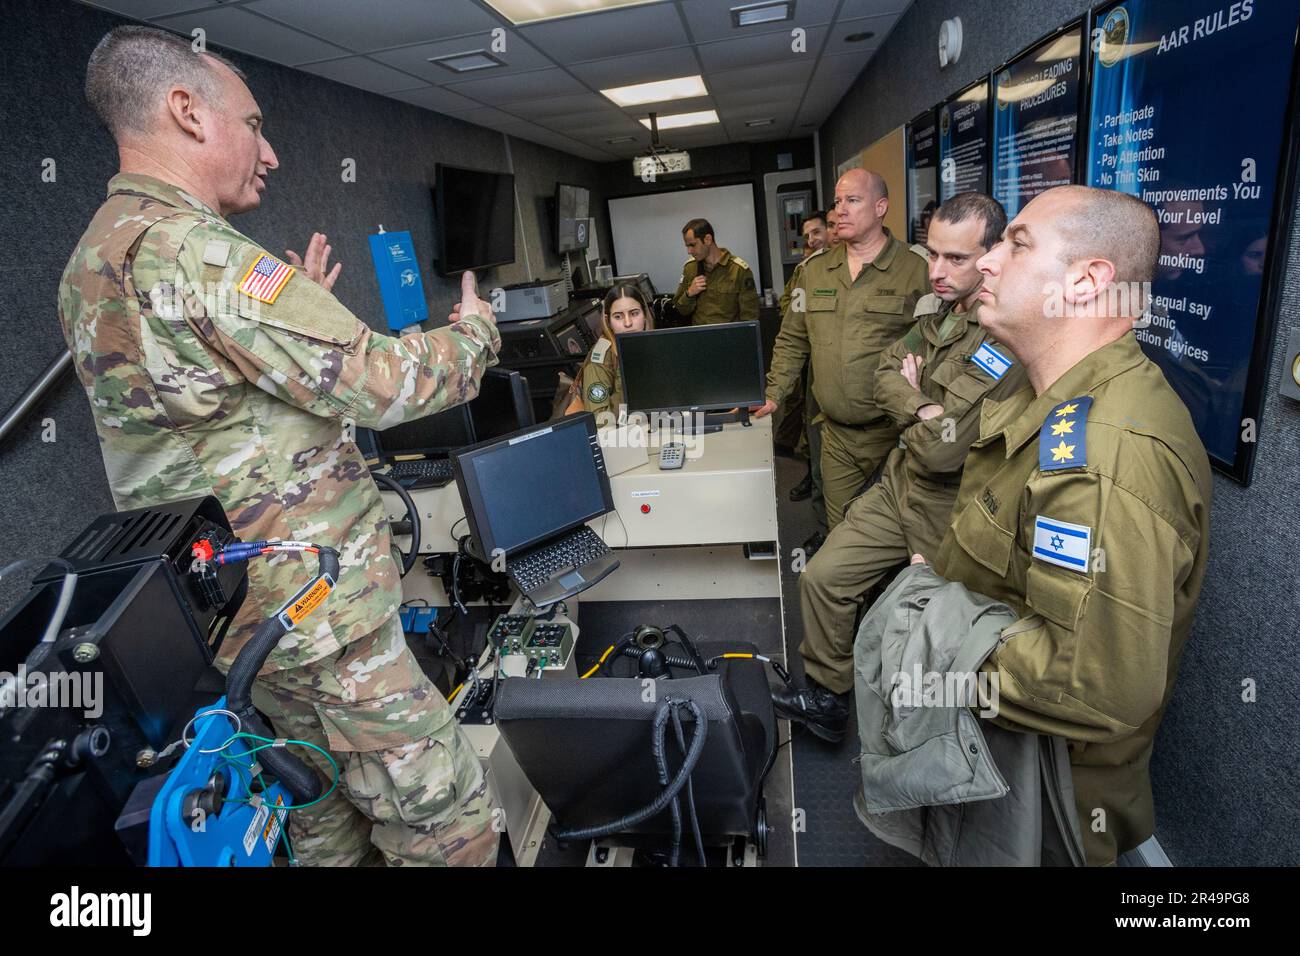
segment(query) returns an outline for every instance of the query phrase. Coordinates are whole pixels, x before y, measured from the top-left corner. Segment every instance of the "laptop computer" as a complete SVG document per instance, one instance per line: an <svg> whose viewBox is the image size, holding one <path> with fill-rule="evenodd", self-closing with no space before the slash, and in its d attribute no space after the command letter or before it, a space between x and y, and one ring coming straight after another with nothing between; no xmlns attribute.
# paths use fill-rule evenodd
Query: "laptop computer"
<svg viewBox="0 0 1300 956"><path fill-rule="evenodd" d="M455 479L449 456L453 450L473 444L476 438L468 405L459 405L434 414L372 433L378 452L379 464L372 466L372 471L387 465L387 474L408 490L445 486ZM358 429L358 443L360 447L362 429Z"/></svg>
<svg viewBox="0 0 1300 956"><path fill-rule="evenodd" d="M614 510L612 494L592 413L578 413L546 425L530 427L450 454L469 527L472 554L499 567L502 557L506 574L536 608L544 608L595 585L619 566L619 561L586 522Z"/></svg>

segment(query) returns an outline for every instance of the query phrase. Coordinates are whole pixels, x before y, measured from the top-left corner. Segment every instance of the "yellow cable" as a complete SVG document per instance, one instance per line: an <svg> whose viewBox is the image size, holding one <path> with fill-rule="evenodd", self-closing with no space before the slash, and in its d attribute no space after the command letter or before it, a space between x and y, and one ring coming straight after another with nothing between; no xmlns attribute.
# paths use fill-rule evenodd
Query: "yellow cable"
<svg viewBox="0 0 1300 956"><path fill-rule="evenodd" d="M580 679L586 679L599 670L614 649L615 645L610 645L595 665L580 677Z"/></svg>

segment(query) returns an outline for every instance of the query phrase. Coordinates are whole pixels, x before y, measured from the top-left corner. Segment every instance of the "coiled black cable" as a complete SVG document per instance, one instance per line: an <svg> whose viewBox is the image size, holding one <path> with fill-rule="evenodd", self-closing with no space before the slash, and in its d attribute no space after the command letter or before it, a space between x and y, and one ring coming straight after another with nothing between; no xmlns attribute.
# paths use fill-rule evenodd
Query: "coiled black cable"
<svg viewBox="0 0 1300 956"><path fill-rule="evenodd" d="M695 718L695 730L681 768L655 800L638 810L605 824L554 832L557 841L574 841L591 840L625 831L661 813L685 786L702 754L707 733L707 720L701 707L693 700L666 700L656 710L652 731L652 745L658 762L663 752L669 715L674 706L686 706Z"/></svg>
<svg viewBox="0 0 1300 956"><path fill-rule="evenodd" d="M265 621L240 651L227 674L226 688L227 708L237 715L244 729L254 734L274 739L275 735L264 724L251 702L252 683L271 651L288 630L278 614ZM289 792L296 804L311 803L320 795L321 780L309 765L282 747L268 747L260 752L259 758ZM318 545L318 577L328 576L333 582L339 578L339 553L332 549Z"/></svg>
<svg viewBox="0 0 1300 956"><path fill-rule="evenodd" d="M418 509L406 489L400 485L397 481L385 473L371 471L371 477L379 484L397 494L407 509L408 518L411 524L411 545L409 553L404 555L400 576L405 577L413 567L418 557L421 543L421 527Z"/></svg>

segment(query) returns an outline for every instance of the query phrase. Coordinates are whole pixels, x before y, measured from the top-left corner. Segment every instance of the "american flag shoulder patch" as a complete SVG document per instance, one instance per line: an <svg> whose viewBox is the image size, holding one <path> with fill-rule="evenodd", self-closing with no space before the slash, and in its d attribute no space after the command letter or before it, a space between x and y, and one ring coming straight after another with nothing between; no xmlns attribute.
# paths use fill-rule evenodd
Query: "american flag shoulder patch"
<svg viewBox="0 0 1300 956"><path fill-rule="evenodd" d="M267 304L273 303L295 272L293 268L266 253L260 253L252 263L238 286L238 291Z"/></svg>

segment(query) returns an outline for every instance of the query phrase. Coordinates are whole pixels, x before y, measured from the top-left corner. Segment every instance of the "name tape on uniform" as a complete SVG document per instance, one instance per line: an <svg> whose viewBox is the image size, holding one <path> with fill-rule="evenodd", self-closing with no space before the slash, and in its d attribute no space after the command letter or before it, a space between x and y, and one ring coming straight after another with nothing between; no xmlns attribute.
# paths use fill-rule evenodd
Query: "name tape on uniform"
<svg viewBox="0 0 1300 956"><path fill-rule="evenodd" d="M1014 364L1011 359L997 351L986 342L981 345L971 358L972 362L996 380L1000 380Z"/></svg>
<svg viewBox="0 0 1300 956"><path fill-rule="evenodd" d="M1061 566L1080 573L1087 573L1090 554L1091 531L1090 527L1057 520L1039 515L1035 520L1033 554L1036 559Z"/></svg>

